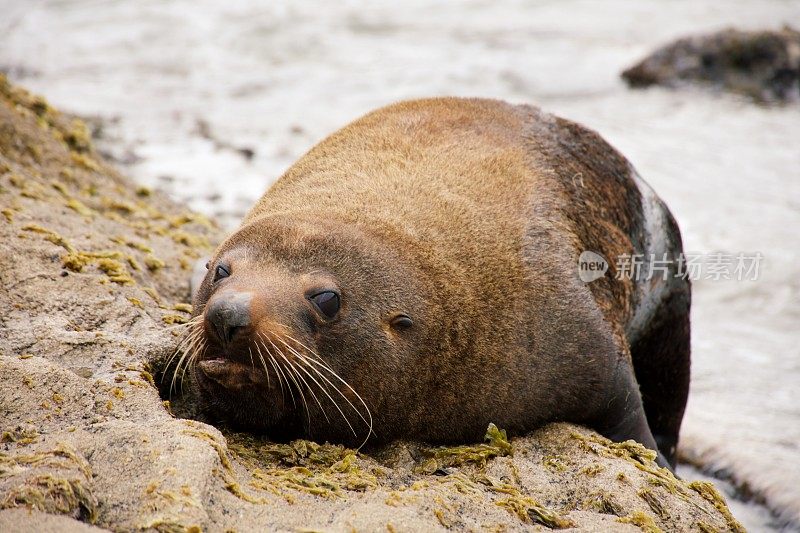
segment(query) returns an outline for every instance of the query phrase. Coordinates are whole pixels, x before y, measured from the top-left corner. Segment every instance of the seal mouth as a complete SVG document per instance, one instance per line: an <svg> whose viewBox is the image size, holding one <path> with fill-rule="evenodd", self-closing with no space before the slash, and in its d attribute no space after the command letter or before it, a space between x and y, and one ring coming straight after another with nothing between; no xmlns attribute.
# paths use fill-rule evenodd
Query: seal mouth
<svg viewBox="0 0 800 533"><path fill-rule="evenodd" d="M254 366L245 364L228 359L220 358L214 358L198 362L198 367L205 376L225 388L231 390L239 390L267 383L267 377L263 371Z"/></svg>

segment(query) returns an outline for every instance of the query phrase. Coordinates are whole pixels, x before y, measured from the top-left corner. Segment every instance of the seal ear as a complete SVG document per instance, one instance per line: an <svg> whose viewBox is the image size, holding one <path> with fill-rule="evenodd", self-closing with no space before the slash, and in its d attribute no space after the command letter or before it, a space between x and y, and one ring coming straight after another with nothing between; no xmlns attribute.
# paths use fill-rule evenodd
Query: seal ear
<svg viewBox="0 0 800 533"><path fill-rule="evenodd" d="M403 314L399 314L390 319L390 326L395 329L402 330L407 329L413 326L413 320L407 315Z"/></svg>

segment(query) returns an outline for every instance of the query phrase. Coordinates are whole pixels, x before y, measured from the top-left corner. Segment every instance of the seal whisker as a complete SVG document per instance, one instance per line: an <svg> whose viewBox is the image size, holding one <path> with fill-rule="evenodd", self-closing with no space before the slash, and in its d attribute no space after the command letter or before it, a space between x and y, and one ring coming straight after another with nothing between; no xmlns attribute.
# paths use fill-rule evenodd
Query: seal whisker
<svg viewBox="0 0 800 533"><path fill-rule="evenodd" d="M300 372L298 372L299 365L295 365L294 363L290 362L290 364L296 376L302 383L306 387L300 387L298 383L298 388L302 398L306 413L306 424L307 430L310 434L311 426L311 414L307 404L303 390L303 388L307 389L312 394L314 399L319 403L319 401L309 386L308 383Z"/></svg>
<svg viewBox="0 0 800 533"><path fill-rule="evenodd" d="M325 412L324 408L315 393L313 389L309 384L305 377L302 374L298 373L298 377L301 379L305 386L305 387L319 406L322 411L325 418L329 421L327 414ZM303 372L307 376L311 377L302 365L295 365L295 369Z"/></svg>
<svg viewBox="0 0 800 533"><path fill-rule="evenodd" d="M169 366L175 358L181 351L184 346L190 344L190 342L195 336L199 334L196 328L192 328L187 330L187 332L183 334L183 336L175 348L172 354L167 361L165 365L165 369L169 367ZM162 377L162 383L165 376L165 373ZM181 324L182 327L186 326L186 324Z"/></svg>
<svg viewBox="0 0 800 533"><path fill-rule="evenodd" d="M303 403L307 416L307 422L310 428L310 417L307 404L305 398L302 388L297 378L297 373L295 366L285 354L281 350L276 347L278 350L278 355L285 361L284 369L297 389ZM291 387L289 387L290 392L291 394Z"/></svg>
<svg viewBox="0 0 800 533"><path fill-rule="evenodd" d="M286 388L288 389L292 402L295 407L297 406L295 398L293 393L291 384L289 380L289 372L285 365L281 363L279 359L276 356L275 360L276 364L283 374L286 381ZM286 361L286 359L277 347L272 341L267 338L270 343L276 350L279 355Z"/></svg>
<svg viewBox="0 0 800 533"><path fill-rule="evenodd" d="M295 350L292 350L302 358L317 364L333 375L337 379L355 395L366 410L370 421L367 421L361 413L349 400L338 388L334 387L348 402L361 418L369 427L367 440L372 433L373 423L371 412L369 408L363 399L353 387L342 378L322 360L320 356L313 350L300 341L287 334L285 336L305 349L312 357L305 357ZM289 345L284 342L288 349L292 349Z"/></svg>
<svg viewBox="0 0 800 533"><path fill-rule="evenodd" d="M305 362L307 367L312 369L340 395L350 406L369 428L366 438L359 447L359 450L366 442L372 433L373 424L370 410L359 394L344 380L334 371L324 363L313 358L305 356L296 350L283 340L278 339L291 351L297 356L300 361ZM350 390L354 393L366 410L369 418L368 421L357 407L325 376L316 368L309 364L309 362L315 363L331 374L346 386ZM353 433L358 436L347 418L341 410L335 401L334 404L342 415Z"/></svg>
<svg viewBox="0 0 800 533"><path fill-rule="evenodd" d="M204 339L201 338L196 347L190 354L186 363L184 370L181 375L181 395L185 395L185 380L184 378L187 371L190 371L198 358L198 353L202 356L207 349L207 345ZM199 349L202 348L202 351Z"/></svg>
<svg viewBox="0 0 800 533"><path fill-rule="evenodd" d="M170 387L170 398L175 388L176 381L181 368L182 364L187 357L190 352L184 351L178 361L176 365L175 370L173 373L171 382Z"/></svg>
<svg viewBox="0 0 800 533"><path fill-rule="evenodd" d="M256 339L255 344L257 350L257 354L259 358L267 378L269 388L271 384L269 372L265 360L259 346L259 341ZM251 359L252 357L252 350L249 346L249 349L251 353Z"/></svg>
<svg viewBox="0 0 800 533"><path fill-rule="evenodd" d="M348 418L335 399L328 393L327 389L320 384L315 380L320 388L330 400L338 411L350 429L354 436L357 436L357 433L351 424ZM297 354L300 358L301 362L304 363L304 367L309 369L315 373L331 387L341 395L341 391L338 390L333 383L329 380L317 369L307 363L301 354ZM290 350L292 348L287 346ZM344 400L347 400L346 396Z"/></svg>
<svg viewBox="0 0 800 533"><path fill-rule="evenodd" d="M192 370L197 363L198 359L202 357L208 349L208 345L204 338L201 337L196 347L193 351L188 361L186 370Z"/></svg>
<svg viewBox="0 0 800 533"><path fill-rule="evenodd" d="M331 372L334 372L321 357L312 349L305 344L288 334L284 336L304 349L307 353L310 359L324 366Z"/></svg>
<svg viewBox="0 0 800 533"><path fill-rule="evenodd" d="M264 341L263 336L260 343L264 348L267 353L271 365L275 370L275 372L278 378L281 389L282 394L285 398L284 381L285 377L280 369L278 362L274 355Z"/></svg>
<svg viewBox="0 0 800 533"><path fill-rule="evenodd" d="M264 341L265 339L263 335L260 332L258 335L260 339L259 343L263 346L268 356L271 365L274 369L281 389L282 397L285 398L285 393L282 374L275 358Z"/></svg>
<svg viewBox="0 0 800 533"><path fill-rule="evenodd" d="M185 392L185 386L184 377L186 372L191 366L196 357L198 351L202 347L204 352L206 348L206 343L199 330L196 330L191 341L187 345L184 350L184 353L177 363L171 387L174 387L175 381L180 372L181 394L182 396Z"/></svg>
<svg viewBox="0 0 800 533"><path fill-rule="evenodd" d="M279 378L283 377L282 378L286 383L286 388L290 387L290 384L286 375L283 369L283 366L280 361L273 353L269 348L264 341L268 342L272 345L275 350L277 350L277 348L268 338L261 334L258 335L262 338L262 344L267 351L276 369L279 374Z"/></svg>
<svg viewBox="0 0 800 533"><path fill-rule="evenodd" d="M254 359L253 357L252 348L249 346L248 345L248 350L249 356L251 363L251 367L255 369Z"/></svg>
<svg viewBox="0 0 800 533"><path fill-rule="evenodd" d="M201 336L202 332L202 327L199 327L199 322L185 324L191 326L187 330L183 337L176 347L175 351L170 359L167 364L169 364L175 356L180 350L189 346L194 342Z"/></svg>
<svg viewBox="0 0 800 533"><path fill-rule="evenodd" d="M179 330L185 328L190 328L196 325L197 323L202 322L203 316L199 315L194 317L183 323L174 324L166 327L167 330L172 331Z"/></svg>
<svg viewBox="0 0 800 533"><path fill-rule="evenodd" d="M172 356L168 359L165 369L168 368L176 356L181 353L174 370L170 386L169 395L171 396L175 388L176 379L182 365L186 358L196 349L196 345L202 341L201 336L202 331L198 328L194 328L179 344ZM162 374L162 382L164 376Z"/></svg>
<svg viewBox="0 0 800 533"><path fill-rule="evenodd" d="M334 405L336 405L336 403L333 399L312 374L310 374L306 368L306 366L301 364L296 367L308 376L317 386L324 393L325 393ZM314 392L313 388L309 386L308 382L303 379L308 389L312 396L319 406L328 423L330 423L330 420L324 407ZM302 354L295 354L303 358ZM291 350L291 347L288 348Z"/></svg>

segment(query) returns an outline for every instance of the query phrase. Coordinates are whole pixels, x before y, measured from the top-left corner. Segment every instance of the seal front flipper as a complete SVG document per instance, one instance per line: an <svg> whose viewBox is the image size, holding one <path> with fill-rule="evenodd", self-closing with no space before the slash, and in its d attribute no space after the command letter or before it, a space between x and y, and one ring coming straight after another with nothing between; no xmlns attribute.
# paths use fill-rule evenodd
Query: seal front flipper
<svg viewBox="0 0 800 533"><path fill-rule="evenodd" d="M674 468L660 450L648 424L638 386L632 378L633 372L626 360L619 360L616 367L613 382L602 418L592 426L606 438L616 442L621 442L631 439L658 453L656 463L674 472Z"/></svg>

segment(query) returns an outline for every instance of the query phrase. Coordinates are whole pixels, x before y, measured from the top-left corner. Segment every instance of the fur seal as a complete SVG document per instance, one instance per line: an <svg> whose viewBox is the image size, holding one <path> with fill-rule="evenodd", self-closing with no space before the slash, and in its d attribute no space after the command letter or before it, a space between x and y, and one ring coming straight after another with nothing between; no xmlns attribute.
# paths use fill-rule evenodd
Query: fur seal
<svg viewBox="0 0 800 533"><path fill-rule="evenodd" d="M530 106L485 99L437 98L399 103L374 111L328 137L303 156L261 197L237 230L217 248L194 298L195 315L186 338L184 364L189 366L198 384L202 405L214 420L275 438L305 437L354 445L409 438L442 443L480 440L490 421L516 435L555 420L583 424L616 441L632 439L660 452L659 463L675 467L675 448L688 393L690 283L679 275L680 232L668 209L622 155L593 131ZM664 277L620 277L613 259L625 255L666 261ZM608 272L588 284L580 279L576 264L585 250L609 259Z"/></svg>

